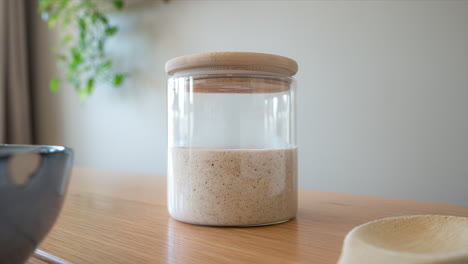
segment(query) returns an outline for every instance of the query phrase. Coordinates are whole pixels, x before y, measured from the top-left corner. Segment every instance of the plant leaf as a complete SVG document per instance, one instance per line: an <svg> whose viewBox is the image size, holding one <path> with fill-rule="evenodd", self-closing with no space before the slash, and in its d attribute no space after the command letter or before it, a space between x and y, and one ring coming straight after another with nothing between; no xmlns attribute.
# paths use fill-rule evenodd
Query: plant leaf
<svg viewBox="0 0 468 264"><path fill-rule="evenodd" d="M73 36L70 34L68 34L62 39L60 44L63 46L64 46L69 43L69 42L73 40Z"/></svg>
<svg viewBox="0 0 468 264"><path fill-rule="evenodd" d="M92 78L88 79L87 84L87 85L86 89L88 94L91 94L93 92L94 88L94 80L95 79Z"/></svg>
<svg viewBox="0 0 468 264"><path fill-rule="evenodd" d="M73 47L70 49L70 53L71 52L73 57L75 58L76 57L81 57L81 53L79 49L77 47Z"/></svg>
<svg viewBox="0 0 468 264"><path fill-rule="evenodd" d="M57 15L53 15L49 18L48 23L49 28L54 28L57 22L58 18L58 16Z"/></svg>
<svg viewBox="0 0 468 264"><path fill-rule="evenodd" d="M39 2L38 7L38 12L43 14L43 19L47 21L49 27L51 28L59 26L64 36L53 49L53 53L55 54L58 67L65 67L66 72L64 73L63 80L58 77L51 80L49 85L52 92L57 92L62 81L64 81L72 85L83 101L89 97L94 91L97 84L97 80L106 79L114 86L121 86L127 77L126 73L117 73L110 71L113 65L112 60L107 57L105 53L105 44L108 38L118 33L119 28L110 24L107 15L107 9L97 3L103 0L33 0ZM108 0L115 9L121 10L125 7L125 0ZM78 30L70 29L76 26ZM62 50L68 51L63 54ZM110 73L110 80L107 79L109 75Z"/></svg>
<svg viewBox="0 0 468 264"><path fill-rule="evenodd" d="M119 74L115 74L113 80L113 85L116 87L120 86L123 82L125 77L125 75L120 73Z"/></svg>
<svg viewBox="0 0 468 264"><path fill-rule="evenodd" d="M69 69L71 71L75 71L79 64L80 65L83 61L83 60L81 56L81 54L78 55L73 57L72 61L70 62Z"/></svg>
<svg viewBox="0 0 468 264"><path fill-rule="evenodd" d="M91 19L91 23L94 24L96 23L98 17L97 13L93 13L90 17Z"/></svg>
<svg viewBox="0 0 468 264"><path fill-rule="evenodd" d="M102 22L107 25L108 25L108 19L104 16L100 14L98 16L100 21Z"/></svg>
<svg viewBox="0 0 468 264"><path fill-rule="evenodd" d="M65 9L67 6L69 2L69 0L61 0L60 5L60 9Z"/></svg>
<svg viewBox="0 0 468 264"><path fill-rule="evenodd" d="M86 101L86 99L88 96L89 95L87 89L81 89L80 91L79 89L79 94L81 103L84 103L82 102Z"/></svg>
<svg viewBox="0 0 468 264"><path fill-rule="evenodd" d="M50 82L50 90L55 93L58 91L59 87L60 79L57 77L53 78Z"/></svg>
<svg viewBox="0 0 468 264"><path fill-rule="evenodd" d="M112 61L109 60L107 61L101 65L100 69L102 70L109 69L112 65Z"/></svg>
<svg viewBox="0 0 468 264"><path fill-rule="evenodd" d="M109 26L111 27L107 27L105 30L105 34L108 36L111 36L116 34L118 30L118 28L113 26Z"/></svg>
<svg viewBox="0 0 468 264"><path fill-rule="evenodd" d="M79 35L80 35L79 43L80 49L85 50L86 50L87 46L86 36L85 31L81 31Z"/></svg>
<svg viewBox="0 0 468 264"><path fill-rule="evenodd" d="M62 21L63 25L63 29L64 29L70 24L72 20L75 21L76 19L79 8L79 5L72 5L68 7L63 11L63 19Z"/></svg>
<svg viewBox="0 0 468 264"><path fill-rule="evenodd" d="M104 40L99 40L98 43L98 49L100 53L103 53L104 49Z"/></svg>
<svg viewBox="0 0 468 264"><path fill-rule="evenodd" d="M40 0L39 3L38 7L38 11L41 12L45 11L49 6L50 5L52 4L52 0Z"/></svg>
<svg viewBox="0 0 468 264"><path fill-rule="evenodd" d="M82 31L86 30L86 22L83 18L79 18L78 21L81 32Z"/></svg>
<svg viewBox="0 0 468 264"><path fill-rule="evenodd" d="M124 4L123 0L114 0L113 3L116 9L118 10L122 10L124 6Z"/></svg>

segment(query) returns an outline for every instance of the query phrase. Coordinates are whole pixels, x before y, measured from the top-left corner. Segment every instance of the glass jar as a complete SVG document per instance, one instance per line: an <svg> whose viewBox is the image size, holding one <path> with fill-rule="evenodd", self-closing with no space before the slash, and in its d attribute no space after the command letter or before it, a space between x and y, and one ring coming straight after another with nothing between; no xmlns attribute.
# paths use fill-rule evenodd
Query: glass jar
<svg viewBox="0 0 468 264"><path fill-rule="evenodd" d="M193 224L220 226L245 226L273 224L287 221L295 217L297 209L297 153L295 123L295 81L292 77L297 71L297 63L289 58L269 54L241 52L214 52L178 57L167 62L166 69L169 76L168 83L168 209L171 216L180 221Z"/></svg>

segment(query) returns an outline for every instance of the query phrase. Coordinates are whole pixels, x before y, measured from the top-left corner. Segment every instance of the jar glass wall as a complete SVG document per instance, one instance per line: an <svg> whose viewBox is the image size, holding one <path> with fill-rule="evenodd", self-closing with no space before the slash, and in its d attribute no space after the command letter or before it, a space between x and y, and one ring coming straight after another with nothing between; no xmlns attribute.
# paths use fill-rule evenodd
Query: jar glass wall
<svg viewBox="0 0 468 264"><path fill-rule="evenodd" d="M169 212L174 218L188 223L210 225L257 225L274 223L289 220L295 216L297 208L297 154L295 130L295 81L290 77L238 74L212 74L210 75L180 76L169 78L168 85L168 199Z"/></svg>

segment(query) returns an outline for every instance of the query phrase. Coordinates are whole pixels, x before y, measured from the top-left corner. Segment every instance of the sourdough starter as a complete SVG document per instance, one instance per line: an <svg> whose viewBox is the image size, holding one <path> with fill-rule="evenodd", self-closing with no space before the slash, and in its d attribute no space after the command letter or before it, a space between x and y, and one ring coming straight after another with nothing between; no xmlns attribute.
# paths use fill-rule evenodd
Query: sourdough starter
<svg viewBox="0 0 468 264"><path fill-rule="evenodd" d="M169 152L169 212L176 219L185 222L194 224L228 226L255 225L266 224L289 220L295 217L297 209L297 148L277 149L254 149L250 150L181 148L171 148Z"/></svg>

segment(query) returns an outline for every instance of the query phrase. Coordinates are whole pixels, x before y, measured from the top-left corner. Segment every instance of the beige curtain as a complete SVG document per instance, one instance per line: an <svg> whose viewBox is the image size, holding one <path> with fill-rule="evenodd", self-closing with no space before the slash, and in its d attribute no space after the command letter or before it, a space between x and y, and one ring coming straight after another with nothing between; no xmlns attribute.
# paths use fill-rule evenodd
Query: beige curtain
<svg viewBox="0 0 468 264"><path fill-rule="evenodd" d="M26 0L0 0L0 144L4 143L11 144L28 144L32 142L32 118L31 111L28 66L26 11Z"/></svg>

